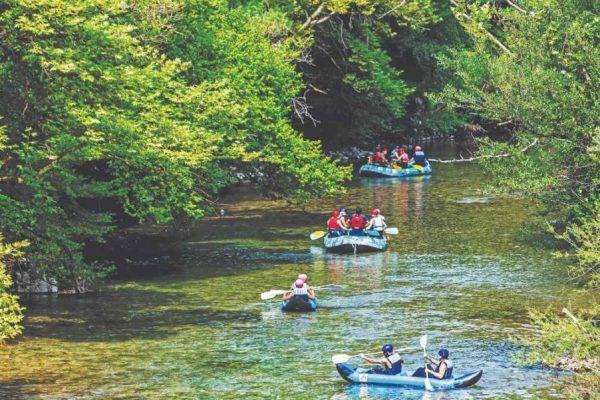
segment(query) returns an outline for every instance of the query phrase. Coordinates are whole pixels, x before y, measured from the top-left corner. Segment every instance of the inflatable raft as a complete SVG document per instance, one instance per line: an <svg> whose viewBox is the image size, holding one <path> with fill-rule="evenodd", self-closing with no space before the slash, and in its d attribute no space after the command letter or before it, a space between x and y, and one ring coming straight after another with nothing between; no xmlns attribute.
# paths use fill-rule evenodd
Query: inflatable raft
<svg viewBox="0 0 600 400"><path fill-rule="evenodd" d="M327 251L342 253L357 253L373 251L382 251L386 250L388 246L387 239L384 237L378 237L367 235L363 236L345 235L331 237L327 235L324 240L324 244Z"/></svg>
<svg viewBox="0 0 600 400"><path fill-rule="evenodd" d="M303 312L316 311L318 305L317 301L310 299L307 300L302 298L296 297L292 297L291 299L283 301L281 305L282 310L284 311L299 312Z"/></svg>
<svg viewBox="0 0 600 400"><path fill-rule="evenodd" d="M372 374L365 373L368 370L361 368L353 368L346 363L336 364L337 370L342 377L349 382L354 383L376 384L389 385L408 386L418 388L425 388L425 378L409 376L404 373L396 375ZM440 379L430 378L431 385L435 389L440 389L444 390L462 388L471 386L478 382L482 376L483 370L469 373L456 378Z"/></svg>
<svg viewBox="0 0 600 400"><path fill-rule="evenodd" d="M361 166L359 173L361 176L376 177L405 177L426 175L430 175L432 171L430 163L426 161L426 163L424 167L410 165L408 168L398 169L386 166L383 166L375 164L366 164Z"/></svg>

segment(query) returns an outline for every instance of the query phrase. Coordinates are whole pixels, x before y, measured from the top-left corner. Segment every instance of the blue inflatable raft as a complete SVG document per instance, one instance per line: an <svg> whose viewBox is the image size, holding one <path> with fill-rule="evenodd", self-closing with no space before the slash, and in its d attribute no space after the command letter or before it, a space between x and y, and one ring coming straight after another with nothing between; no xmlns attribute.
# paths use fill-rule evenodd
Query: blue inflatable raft
<svg viewBox="0 0 600 400"><path fill-rule="evenodd" d="M305 312L316 311L318 305L317 301L310 299L307 300L301 297L293 297L288 300L282 301L281 307L283 311L298 312Z"/></svg>
<svg viewBox="0 0 600 400"><path fill-rule="evenodd" d="M383 251L387 249L388 245L387 239L384 237L374 236L367 234L363 236L343 235L330 237L329 235L325 236L324 243L326 249L331 252L346 253L359 253L373 251Z"/></svg>
<svg viewBox="0 0 600 400"><path fill-rule="evenodd" d="M368 370L361 368L353 368L348 364L344 363L336 364L337 371L347 382L355 383L390 385L405 386L419 388L425 388L425 378L409 376L405 372L395 375L373 374L366 373ZM456 378L440 379L430 378L431 385L435 389L440 389L444 390L462 388L473 385L479 381L484 371L480 370L478 371L469 373Z"/></svg>
<svg viewBox="0 0 600 400"><path fill-rule="evenodd" d="M406 168L398 169L387 166L383 166L375 164L368 164L362 165L359 171L359 175L370 177L405 177L426 175L430 175L432 171L430 163L426 161L425 165L421 168L410 165Z"/></svg>

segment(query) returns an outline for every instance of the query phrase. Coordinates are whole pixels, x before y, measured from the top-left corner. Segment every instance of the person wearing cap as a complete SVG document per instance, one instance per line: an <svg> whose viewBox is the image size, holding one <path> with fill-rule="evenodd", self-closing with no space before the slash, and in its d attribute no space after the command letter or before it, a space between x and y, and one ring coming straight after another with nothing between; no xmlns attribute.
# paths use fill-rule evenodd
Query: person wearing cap
<svg viewBox="0 0 600 400"><path fill-rule="evenodd" d="M394 375L398 374L402 372L402 365L403 361L398 353L394 352L393 345L389 344L383 345L381 350L383 354L383 358L372 358L368 357L363 354L360 355L362 359L372 364L380 364L365 373L377 374Z"/></svg>
<svg viewBox="0 0 600 400"><path fill-rule="evenodd" d="M365 228L367 231L371 231L378 232L379 236L383 237L384 230L388 227L385 222L385 217L381 214L379 209L373 209L371 212L371 218Z"/></svg>
<svg viewBox="0 0 600 400"><path fill-rule="evenodd" d="M453 369L453 364L451 360L449 360L449 352L446 348L441 348L438 353L440 359L436 359L429 355L424 356L425 360L429 361L436 366L433 368L429 365L427 365L428 370L426 375L425 368L421 367L412 375L414 376L425 377L427 374L430 378L441 379L448 379L452 377Z"/></svg>
<svg viewBox="0 0 600 400"><path fill-rule="evenodd" d="M416 146L415 148L415 152L411 160L411 164L416 164L421 166L425 166L426 159L425 154L420 146Z"/></svg>
<svg viewBox="0 0 600 400"><path fill-rule="evenodd" d="M328 219L327 224L328 233L329 237L336 237L340 235L340 230L344 228L343 227L340 222L339 217L340 212L338 210L334 210L332 213L331 217Z"/></svg>
<svg viewBox="0 0 600 400"><path fill-rule="evenodd" d="M309 299L316 300L316 295L315 297L314 291L306 282L307 278L308 278L306 274L300 274L298 278L292 285L291 290L287 292L283 295L283 301L288 300L294 297L300 297L308 301Z"/></svg>
<svg viewBox="0 0 600 400"><path fill-rule="evenodd" d="M402 168L407 168L410 159L409 156L404 147L400 147L397 159L396 164Z"/></svg>

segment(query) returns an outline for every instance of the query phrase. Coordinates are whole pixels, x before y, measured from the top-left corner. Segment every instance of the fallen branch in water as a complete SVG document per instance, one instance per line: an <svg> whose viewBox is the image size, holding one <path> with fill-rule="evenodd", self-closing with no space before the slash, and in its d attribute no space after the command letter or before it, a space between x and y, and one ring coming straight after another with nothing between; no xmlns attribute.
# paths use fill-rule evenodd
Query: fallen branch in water
<svg viewBox="0 0 600 400"><path fill-rule="evenodd" d="M477 160L482 159L502 158L511 156L511 153L501 153L503 154L491 155L486 155L478 156L467 158L463 158L461 154L459 159L444 160L427 158L431 162L446 163L470 162ZM532 147L537 144L538 140L537 137L535 140L521 150L522 154L526 152Z"/></svg>

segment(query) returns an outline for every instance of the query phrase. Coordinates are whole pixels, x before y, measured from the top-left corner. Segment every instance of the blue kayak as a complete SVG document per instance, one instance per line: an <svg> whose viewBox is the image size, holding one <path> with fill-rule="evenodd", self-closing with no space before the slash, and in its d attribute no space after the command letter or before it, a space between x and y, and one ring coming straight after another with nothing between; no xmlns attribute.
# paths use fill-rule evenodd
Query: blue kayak
<svg viewBox="0 0 600 400"><path fill-rule="evenodd" d="M359 173L361 176L378 177L407 177L414 176L429 175L433 172L430 163L426 160L424 167L419 168L420 166L409 165L409 167L400 169L387 166L383 166L376 164L366 164L361 166Z"/></svg>
<svg viewBox="0 0 600 400"><path fill-rule="evenodd" d="M299 312L303 312L316 311L318 305L317 301L310 299L307 300L303 298L299 297L293 297L288 300L282 301L281 307L283 311Z"/></svg>
<svg viewBox="0 0 600 400"><path fill-rule="evenodd" d="M366 373L368 370L361 368L353 368L348 364L344 363L336 364L337 370L342 377L349 382L354 383L374 384L389 385L406 386L418 388L425 388L425 382L426 378L422 377L416 377L410 376L403 372L396 375L372 374ZM435 389L440 389L444 390L468 387L473 385L479 381L484 371L481 370L469 373L456 378L440 379L430 378L431 385Z"/></svg>

